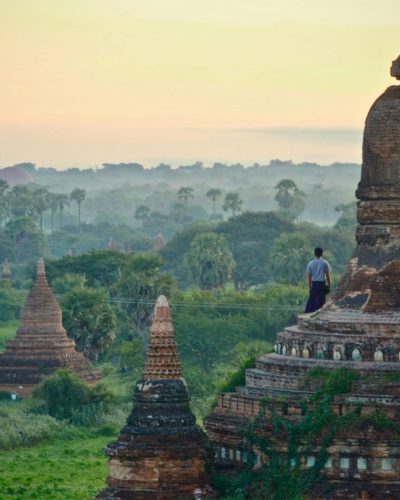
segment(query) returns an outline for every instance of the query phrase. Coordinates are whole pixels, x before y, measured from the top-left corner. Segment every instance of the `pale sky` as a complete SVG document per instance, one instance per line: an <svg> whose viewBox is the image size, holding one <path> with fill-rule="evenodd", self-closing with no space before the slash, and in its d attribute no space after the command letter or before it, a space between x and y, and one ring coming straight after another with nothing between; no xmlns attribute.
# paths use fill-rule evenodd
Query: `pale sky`
<svg viewBox="0 0 400 500"><path fill-rule="evenodd" d="M215 161L262 163L272 158L320 161L360 161L360 131L371 103L387 86L396 83L389 75L390 62L400 54L400 0L274 0L13 0L0 0L0 167L27 160L42 166L92 166L107 162L140 162L149 165L162 161L168 162ZM277 133L283 126L295 135ZM325 128L320 138L315 130Z"/></svg>

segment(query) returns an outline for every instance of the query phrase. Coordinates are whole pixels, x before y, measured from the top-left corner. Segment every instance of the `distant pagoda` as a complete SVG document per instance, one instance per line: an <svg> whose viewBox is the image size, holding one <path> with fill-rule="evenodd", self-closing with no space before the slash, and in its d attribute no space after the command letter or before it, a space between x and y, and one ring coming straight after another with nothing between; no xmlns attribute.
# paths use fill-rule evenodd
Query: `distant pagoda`
<svg viewBox="0 0 400 500"><path fill-rule="evenodd" d="M111 237L109 240L107 248L108 251L113 252L118 251L117 246L113 238Z"/></svg>
<svg viewBox="0 0 400 500"><path fill-rule="evenodd" d="M10 266L8 261L6 257L3 262L2 270L0 278L5 281L11 281L12 279L12 275Z"/></svg>
<svg viewBox="0 0 400 500"><path fill-rule="evenodd" d="M158 233L154 239L152 245L152 251L156 253L158 252L165 247L166 243L164 238L162 234L160 233Z"/></svg>
<svg viewBox="0 0 400 500"><path fill-rule="evenodd" d="M302 420L304 408L302 401L309 399L318 387L311 387L305 383L305 378L312 368L331 370L345 368L355 377L349 394L336 395L330 406L331 411L338 416L345 415L353 408L359 408L359 418L350 429L341 429L327 449L328 456L322 472L324 479L307 498L313 499L372 500L394 500L400 498L400 435L398 425L400 418L400 85L390 86L375 102L366 119L363 144L363 162L360 182L356 194L358 200L356 240L357 247L335 295L319 312L299 316L297 324L278 334L274 352L258 358L255 368L246 370L246 384L233 392L220 395L215 411L206 418L205 425L216 452L215 465L233 469L242 467L248 454L246 441L241 431L242 425L260 415L263 400L269 400L258 431L271 441L274 435L272 429L274 413L294 422ZM289 456L286 438L276 438L276 448L291 468L296 459ZM318 446L314 447L298 466L303 468L312 467L318 457ZM393 62L391 74L400 80L400 58ZM258 464L267 459L258 449L253 449ZM381 417L382 426L367 418L376 414Z"/></svg>
<svg viewBox="0 0 400 500"><path fill-rule="evenodd" d="M62 324L62 311L48 284L45 272L44 262L41 258L38 263L36 281L27 299L22 312L22 319L14 340L8 341L4 352L0 354L0 390L14 392L22 396L30 395L33 389L46 376L62 368L72 370L84 380L89 383L93 383L100 379L99 373L91 368L87 359L75 349L75 341L69 338Z"/></svg>
<svg viewBox="0 0 400 500"><path fill-rule="evenodd" d="M205 449L204 434L196 424L195 417L190 410L187 386L182 376L168 301L164 296L160 296L156 303L144 376L136 385L133 401L133 409L118 439L106 448L106 453L110 458L109 465L108 488L99 494L98 499L180 500L208 498L212 497L212 493L205 470Z"/></svg>

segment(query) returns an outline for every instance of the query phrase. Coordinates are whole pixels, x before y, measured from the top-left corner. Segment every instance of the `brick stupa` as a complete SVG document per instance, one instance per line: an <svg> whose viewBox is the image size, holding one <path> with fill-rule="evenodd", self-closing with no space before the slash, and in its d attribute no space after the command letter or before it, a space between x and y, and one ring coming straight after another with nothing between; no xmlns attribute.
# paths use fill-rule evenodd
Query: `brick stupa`
<svg viewBox="0 0 400 500"><path fill-rule="evenodd" d="M166 245L165 239L161 233L158 233L154 239L152 245L152 251L156 253L163 249Z"/></svg>
<svg viewBox="0 0 400 500"><path fill-rule="evenodd" d="M4 352L0 354L0 390L14 392L21 396L26 396L30 395L34 387L46 376L61 368L72 370L88 383L95 383L100 377L99 373L91 368L87 359L80 353L76 351L74 340L68 337L62 323L62 312L59 305L48 284L45 272L44 262L41 258L38 263L36 281L27 299L22 312L22 319L14 340L8 341Z"/></svg>
<svg viewBox="0 0 400 500"><path fill-rule="evenodd" d="M12 278L12 275L10 266L8 261L6 257L3 262L2 271L0 277L1 280L11 282Z"/></svg>
<svg viewBox="0 0 400 500"><path fill-rule="evenodd" d="M387 500L400 498L400 437L395 428L400 419L400 85L389 87L374 103L366 119L363 146L363 161L361 179L356 194L358 200L358 225L356 233L357 248L335 296L319 312L299 316L297 325L288 327L278 335L274 353L258 358L255 368L247 370L245 387L236 387L236 392L220 395L216 411L206 419L206 428L216 449L216 465L236 469L242 466L246 445L240 427L258 415L262 398L267 398L269 403L262 424L262 430L267 438L271 436L271 425L273 412L295 421L302 418L301 400L309 398L314 391L305 382L305 376L314 366L332 370L344 367L357 374L359 379L353 383L350 394L335 397L330 409L340 416L360 405L360 421L352 430L340 430L328 450L328 459L322 472L325 477L325 487L331 488L328 495L317 489L306 498L318 499ZM378 410L388 424L376 427L364 417ZM317 447L301 462L300 467L312 466L318 453ZM392 66L392 75L400 79L400 58ZM282 440L277 446L288 460L286 441ZM254 450L260 462L267 458Z"/></svg>
<svg viewBox="0 0 400 500"><path fill-rule="evenodd" d="M118 439L106 448L106 454L110 457L109 464L108 488L98 495L97 499L182 500L210 498L211 491L205 471L205 447L204 434L196 424L195 418L190 410L187 386L182 376L168 301L164 296L160 296L156 302L147 359L143 379L136 384L133 401L133 409Z"/></svg>

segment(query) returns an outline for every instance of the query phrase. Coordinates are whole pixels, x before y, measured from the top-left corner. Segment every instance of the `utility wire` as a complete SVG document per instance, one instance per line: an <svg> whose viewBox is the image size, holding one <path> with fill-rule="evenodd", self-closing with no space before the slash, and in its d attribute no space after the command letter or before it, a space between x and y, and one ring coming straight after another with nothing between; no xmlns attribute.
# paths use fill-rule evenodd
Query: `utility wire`
<svg viewBox="0 0 400 500"><path fill-rule="evenodd" d="M265 304L239 303L235 303L233 304L225 302L216 303L212 302L179 302L171 301L169 303L172 308L192 308L215 309L232 309L236 310L243 309L255 310L282 311L288 311L299 312L304 308L301 305L297 306L271 305ZM130 305L140 304L144 305L155 306L156 301L148 299L136 299L120 297L106 299L104 302L113 304ZM58 298L62 298L63 295L57 295Z"/></svg>

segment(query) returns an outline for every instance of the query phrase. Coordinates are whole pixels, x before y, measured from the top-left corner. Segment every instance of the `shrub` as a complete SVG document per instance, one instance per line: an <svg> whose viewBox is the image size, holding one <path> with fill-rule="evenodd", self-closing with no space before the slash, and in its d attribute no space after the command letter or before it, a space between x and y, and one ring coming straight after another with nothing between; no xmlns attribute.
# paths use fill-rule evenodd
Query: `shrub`
<svg viewBox="0 0 400 500"><path fill-rule="evenodd" d="M31 446L35 445L39 442L55 436L61 429L62 425L49 415L30 415L23 413L18 413L11 416L0 416L0 449L11 449L20 446Z"/></svg>
<svg viewBox="0 0 400 500"><path fill-rule="evenodd" d="M20 318L20 314L23 303L26 297L26 292L19 290L14 290L8 282L0 281L0 322L6 322L15 320Z"/></svg>
<svg viewBox="0 0 400 500"><path fill-rule="evenodd" d="M84 425L93 424L99 417L114 401L114 396L101 385L91 388L84 384L78 376L66 370L59 370L54 374L45 379L33 392L33 397L37 404L36 411L40 413L45 413L59 420L66 420L77 425Z"/></svg>
<svg viewBox="0 0 400 500"><path fill-rule="evenodd" d="M9 400L11 399L11 395L9 391L6 391L0 390L0 401L5 400Z"/></svg>

